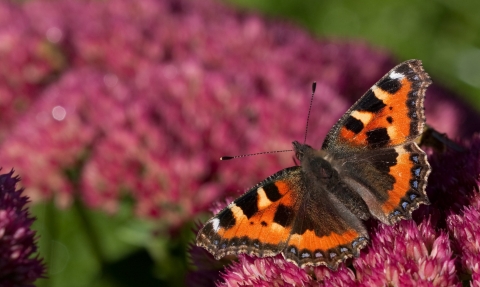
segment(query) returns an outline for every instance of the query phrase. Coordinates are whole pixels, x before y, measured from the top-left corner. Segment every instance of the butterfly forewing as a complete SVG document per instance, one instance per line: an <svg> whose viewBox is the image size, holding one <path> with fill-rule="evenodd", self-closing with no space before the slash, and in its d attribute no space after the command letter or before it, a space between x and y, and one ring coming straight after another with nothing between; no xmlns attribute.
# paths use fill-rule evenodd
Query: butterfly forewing
<svg viewBox="0 0 480 287"><path fill-rule="evenodd" d="M218 258L228 254L241 253L254 254L261 257L266 256L272 256L281 252L285 247L291 231L301 195L298 189L301 178L301 167L291 167L277 173L248 191L207 222L197 236L197 245L203 246Z"/></svg>
<svg viewBox="0 0 480 287"><path fill-rule="evenodd" d="M425 89L432 83L429 76L425 73L420 60L411 60L400 64L394 68L381 79L358 100L335 125L326 137L322 148L334 152L342 152L346 150L371 149L394 146L413 140L421 134L425 123L424 108Z"/></svg>

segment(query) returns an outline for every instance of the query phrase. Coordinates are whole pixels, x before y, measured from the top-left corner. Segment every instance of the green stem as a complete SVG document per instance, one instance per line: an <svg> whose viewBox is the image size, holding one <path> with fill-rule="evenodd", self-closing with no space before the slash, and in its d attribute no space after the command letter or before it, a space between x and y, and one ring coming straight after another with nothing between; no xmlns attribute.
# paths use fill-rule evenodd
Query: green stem
<svg viewBox="0 0 480 287"><path fill-rule="evenodd" d="M73 206L78 214L82 224L82 228L84 229L89 241L93 251L94 255L102 267L107 263L106 257L101 247L100 241L100 237L95 227L92 223L89 216L86 211L86 209L82 203L81 199L76 196L74 200ZM76 190L76 194L80 194L78 190Z"/></svg>

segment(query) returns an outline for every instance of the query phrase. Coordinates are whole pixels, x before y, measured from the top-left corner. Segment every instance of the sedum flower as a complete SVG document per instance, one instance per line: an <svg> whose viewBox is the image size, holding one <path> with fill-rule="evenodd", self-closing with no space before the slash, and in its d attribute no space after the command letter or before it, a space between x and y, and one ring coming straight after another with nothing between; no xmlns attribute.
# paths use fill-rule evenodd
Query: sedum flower
<svg viewBox="0 0 480 287"><path fill-rule="evenodd" d="M456 247L458 251L463 274L471 276L471 286L480 286L480 197L477 192L471 200L471 205L464 208L460 214L453 214L448 217L447 221L448 227L452 235L454 247Z"/></svg>
<svg viewBox="0 0 480 287"><path fill-rule="evenodd" d="M444 232L436 232L427 220L418 225L413 221L402 221L394 226L388 226L381 224L375 228L369 248L362 250L360 258L353 260L353 266L347 267L342 263L337 270L333 271L324 266L299 268L292 263L285 261L281 255L271 258L256 258L243 255L239 255L239 261L226 268L217 286L245 286L241 284L256 286L461 286L457 276L453 254L449 242L448 235Z"/></svg>
<svg viewBox="0 0 480 287"><path fill-rule="evenodd" d="M298 268L295 264L285 261L281 255L268 258L255 258L244 255L239 255L239 261L232 264L222 276L224 281L216 286L226 286L230 287L237 286L290 286L294 285L301 286L310 281L310 278L304 270Z"/></svg>
<svg viewBox="0 0 480 287"><path fill-rule="evenodd" d="M16 186L20 179L13 176L13 171L5 174L0 174L0 286L15 286L22 287L33 286L34 281L43 276L45 269L41 259L36 254L37 250L35 232L29 228L34 220L30 215L26 206L28 198L22 194L24 189L17 189Z"/></svg>
<svg viewBox="0 0 480 287"><path fill-rule="evenodd" d="M398 225L390 226L381 224L375 229L371 243L366 250L362 250L360 258L354 261L353 266L356 271L358 286L460 286L456 273L455 263L448 236L445 232L436 232L427 219L418 225L413 221L402 220Z"/></svg>

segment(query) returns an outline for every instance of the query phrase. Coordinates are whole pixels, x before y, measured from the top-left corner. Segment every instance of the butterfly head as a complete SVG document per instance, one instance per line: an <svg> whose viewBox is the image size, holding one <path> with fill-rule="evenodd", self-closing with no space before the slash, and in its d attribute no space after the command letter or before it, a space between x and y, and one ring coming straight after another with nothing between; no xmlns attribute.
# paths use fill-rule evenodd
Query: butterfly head
<svg viewBox="0 0 480 287"><path fill-rule="evenodd" d="M314 150L312 147L306 144L302 144L297 141L292 142L296 157L301 163L305 156L313 152Z"/></svg>

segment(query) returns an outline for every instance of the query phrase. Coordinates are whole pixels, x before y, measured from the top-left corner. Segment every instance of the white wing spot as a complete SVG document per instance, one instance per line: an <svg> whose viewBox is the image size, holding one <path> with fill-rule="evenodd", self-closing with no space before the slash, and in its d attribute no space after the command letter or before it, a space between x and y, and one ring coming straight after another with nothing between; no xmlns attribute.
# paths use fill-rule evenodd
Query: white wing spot
<svg viewBox="0 0 480 287"><path fill-rule="evenodd" d="M263 209L271 205L272 203L268 198L263 188L261 187L257 189L258 198L258 202L257 205L258 209Z"/></svg>
<svg viewBox="0 0 480 287"><path fill-rule="evenodd" d="M377 98L383 101L384 100L389 98L390 96L391 95L387 92L379 88L375 85L372 88L372 90Z"/></svg>
<svg viewBox="0 0 480 287"><path fill-rule="evenodd" d="M392 139L396 137L397 137L397 130L395 126L389 126L387 129L388 136Z"/></svg>
<svg viewBox="0 0 480 287"><path fill-rule="evenodd" d="M404 74L395 72L394 70L393 73L392 71L389 75L389 78L394 79L400 79L405 77Z"/></svg>
<svg viewBox="0 0 480 287"><path fill-rule="evenodd" d="M351 116L352 116L357 119L361 121L364 125L366 125L371 121L373 117L373 113L369 112L359 111L352 111Z"/></svg>
<svg viewBox="0 0 480 287"><path fill-rule="evenodd" d="M220 225L220 220L218 218L214 218L214 220L213 218L211 222L212 224L213 230L216 232L218 232Z"/></svg>

